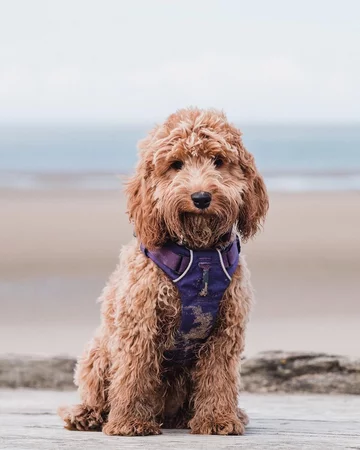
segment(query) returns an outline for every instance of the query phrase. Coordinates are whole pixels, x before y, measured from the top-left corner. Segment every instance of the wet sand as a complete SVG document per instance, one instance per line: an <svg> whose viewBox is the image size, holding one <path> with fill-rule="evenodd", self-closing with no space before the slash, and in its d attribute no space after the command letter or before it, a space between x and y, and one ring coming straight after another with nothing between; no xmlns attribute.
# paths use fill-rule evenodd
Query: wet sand
<svg viewBox="0 0 360 450"><path fill-rule="evenodd" d="M78 354L99 322L99 307L96 300L108 276L115 266L120 246L132 238L132 230L125 214L125 199L121 193L113 191L4 191L0 192L1 227L0 240L0 353ZM251 269L257 298L248 332L246 354L251 355L260 350L277 349L337 353L360 357L360 193L340 193L272 194L270 212L263 233L243 248Z"/></svg>

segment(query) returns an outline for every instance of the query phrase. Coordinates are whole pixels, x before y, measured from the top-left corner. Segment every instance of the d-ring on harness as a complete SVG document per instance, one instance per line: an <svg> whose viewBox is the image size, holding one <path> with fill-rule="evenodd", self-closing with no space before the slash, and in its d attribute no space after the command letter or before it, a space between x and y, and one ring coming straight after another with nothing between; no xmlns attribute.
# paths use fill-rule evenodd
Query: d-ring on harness
<svg viewBox="0 0 360 450"><path fill-rule="evenodd" d="M171 241L160 248L152 251L147 250L142 244L141 249L145 255L151 259L156 265L162 269L178 288L180 295L182 308L181 321L179 328L176 333L174 347L163 354L166 360L176 363L185 363L193 361L200 346L206 341L215 325L219 309L220 302L231 280L239 261L239 254L241 249L239 238L237 238L224 249L192 250Z"/></svg>

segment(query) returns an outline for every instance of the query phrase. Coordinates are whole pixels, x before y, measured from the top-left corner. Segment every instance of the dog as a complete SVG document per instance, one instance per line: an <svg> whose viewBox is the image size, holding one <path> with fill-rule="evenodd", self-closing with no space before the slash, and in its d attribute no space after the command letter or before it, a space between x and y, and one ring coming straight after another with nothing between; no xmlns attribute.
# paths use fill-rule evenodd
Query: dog
<svg viewBox="0 0 360 450"><path fill-rule="evenodd" d="M241 249L241 243L254 236L261 227L268 209L268 197L264 182L256 167L254 158L244 147L239 130L229 123L224 112L187 108L170 115L163 125L157 126L139 144L140 156L135 175L127 182L128 213L134 227L134 240L121 250L119 263L101 295L101 325L77 364L75 378L82 404L58 408L66 428L73 430L101 430L108 435L155 435L161 433L161 428L188 428L195 434L242 435L248 422L247 414L238 407L240 357L244 348L244 337L253 295L249 274Z"/></svg>

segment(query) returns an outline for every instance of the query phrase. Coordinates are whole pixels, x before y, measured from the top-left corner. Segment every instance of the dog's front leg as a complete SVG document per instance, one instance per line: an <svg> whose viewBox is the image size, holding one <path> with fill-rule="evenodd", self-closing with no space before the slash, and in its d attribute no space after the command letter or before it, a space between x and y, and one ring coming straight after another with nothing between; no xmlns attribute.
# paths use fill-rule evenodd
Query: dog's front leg
<svg viewBox="0 0 360 450"><path fill-rule="evenodd" d="M119 353L111 369L111 383L108 391L110 407L108 421L103 428L104 433L111 435L139 435L160 434L160 426L155 420L161 409L159 390L160 385L159 372L159 356L151 330L152 326L144 319L129 326L126 345Z"/></svg>
<svg viewBox="0 0 360 450"><path fill-rule="evenodd" d="M111 435L141 435L160 434L160 427L156 420L162 406L160 402L159 387L160 386L158 364L158 354L153 341L143 334L140 326L134 324L132 344L130 348L120 354L112 369L112 377L109 389L110 412L108 417L108 421L103 428L104 433ZM141 327L147 327L143 323Z"/></svg>
<svg viewBox="0 0 360 450"><path fill-rule="evenodd" d="M141 435L160 434L160 426L156 420L163 407L163 398L160 392L161 385L160 372L162 357L162 347L158 329L158 320L156 308L158 296L159 278L152 268L138 275L137 284L130 284L129 289L124 289L123 298L119 301L120 307L115 320L116 326L110 342L112 366L110 370L108 394L110 409L107 423L103 427L104 433L111 435ZM131 270L132 277L135 272Z"/></svg>
<svg viewBox="0 0 360 450"><path fill-rule="evenodd" d="M242 273L243 269L239 266L225 295L220 306L218 326L201 352L193 373L194 387L194 415L189 424L193 434L243 434L248 420L247 416L238 406L240 357L244 346L244 332L251 299L251 290L243 278Z"/></svg>

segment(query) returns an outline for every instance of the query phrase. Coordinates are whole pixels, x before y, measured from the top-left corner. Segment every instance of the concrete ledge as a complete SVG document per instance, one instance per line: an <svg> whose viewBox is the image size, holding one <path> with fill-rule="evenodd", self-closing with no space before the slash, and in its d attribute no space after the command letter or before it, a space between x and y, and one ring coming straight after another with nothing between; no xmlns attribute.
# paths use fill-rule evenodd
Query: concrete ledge
<svg viewBox="0 0 360 450"><path fill-rule="evenodd" d="M246 392L260 393L273 392L292 392L338 394L360 394L360 360L351 360L345 357L321 354L278 352L263 352L252 358L244 360L242 366L242 379L243 387ZM0 388L20 388L24 387L38 389L67 390L74 389L73 376L76 361L72 358L62 357L46 358L5 355L0 358Z"/></svg>

